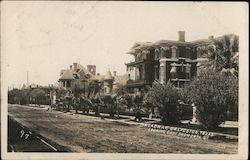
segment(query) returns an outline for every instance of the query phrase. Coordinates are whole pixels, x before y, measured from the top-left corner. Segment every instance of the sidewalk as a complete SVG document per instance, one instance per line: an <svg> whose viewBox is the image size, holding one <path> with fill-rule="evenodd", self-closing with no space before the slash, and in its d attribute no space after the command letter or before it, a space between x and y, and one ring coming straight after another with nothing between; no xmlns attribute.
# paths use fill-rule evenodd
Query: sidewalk
<svg viewBox="0 0 250 160"><path fill-rule="evenodd" d="M100 113L101 116L106 117L102 119L108 121L113 121L117 122L124 123L132 125L150 124L152 124L157 122L161 122L159 118L154 118L150 119L146 117L143 117L143 119L147 121L143 122L138 122L134 121L135 116L121 115L120 114L121 119L113 119L106 116L110 115L106 113ZM223 133L215 132L210 132L213 133L215 138L219 138L238 139L238 136L234 135L227 134ZM225 121L224 123L220 125L220 127L225 128L238 128L238 122L236 121ZM77 112L80 112L76 114L75 111L76 110L69 110L71 111L66 113L66 114L78 115L94 117L98 118L102 118L94 115L94 112L90 112L89 115L85 114L80 114L83 112L79 111ZM48 106L38 107L29 106L29 107L38 109L45 110L63 113L60 111L50 110L50 108ZM180 123L186 124L190 121L188 120L184 120ZM190 128L193 130L196 130L192 128ZM192 121L191 124L194 124ZM181 128L183 127L179 127L177 128Z"/></svg>
<svg viewBox="0 0 250 160"><path fill-rule="evenodd" d="M238 121L225 121L224 123L219 126L223 127L227 127L234 128L238 128Z"/></svg>

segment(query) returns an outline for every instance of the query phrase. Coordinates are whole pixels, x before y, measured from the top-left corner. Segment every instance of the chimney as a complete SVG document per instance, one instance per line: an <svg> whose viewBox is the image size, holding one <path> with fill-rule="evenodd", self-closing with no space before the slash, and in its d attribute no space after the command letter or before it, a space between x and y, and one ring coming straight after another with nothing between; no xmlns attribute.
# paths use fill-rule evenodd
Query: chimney
<svg viewBox="0 0 250 160"><path fill-rule="evenodd" d="M179 41L184 42L185 42L185 31L179 31L178 33L179 37Z"/></svg>
<svg viewBox="0 0 250 160"><path fill-rule="evenodd" d="M94 65L87 65L87 69L91 74L96 75L96 66Z"/></svg>
<svg viewBox="0 0 250 160"><path fill-rule="evenodd" d="M212 35L208 37L209 40L213 40L214 38L214 36Z"/></svg>
<svg viewBox="0 0 250 160"><path fill-rule="evenodd" d="M113 71L113 76L115 77L117 72L115 71Z"/></svg>

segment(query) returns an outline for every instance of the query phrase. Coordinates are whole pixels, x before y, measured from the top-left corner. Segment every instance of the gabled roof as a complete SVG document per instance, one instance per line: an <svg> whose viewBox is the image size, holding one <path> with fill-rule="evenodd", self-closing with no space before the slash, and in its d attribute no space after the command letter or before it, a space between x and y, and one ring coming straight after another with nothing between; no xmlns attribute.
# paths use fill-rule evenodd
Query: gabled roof
<svg viewBox="0 0 250 160"><path fill-rule="evenodd" d="M135 42L133 46L130 48L133 49L140 47L149 47L154 43L150 42Z"/></svg>
<svg viewBox="0 0 250 160"><path fill-rule="evenodd" d="M127 74L123 74L125 75L118 75L114 77L114 84L118 84L125 85L127 83L128 79L128 78Z"/></svg>
<svg viewBox="0 0 250 160"><path fill-rule="evenodd" d="M145 49L149 49L153 47L153 43L151 42L136 42L131 48L129 52L126 53L128 54L132 54L132 55L140 53L137 51L141 51Z"/></svg>
<svg viewBox="0 0 250 160"><path fill-rule="evenodd" d="M92 73L91 73L84 67L80 64L78 62L77 67L79 69L86 74L88 74L92 75Z"/></svg>
<svg viewBox="0 0 250 160"><path fill-rule="evenodd" d="M70 80L75 79L73 75L73 71L69 69L65 70L62 70L61 72L61 76L59 80Z"/></svg>

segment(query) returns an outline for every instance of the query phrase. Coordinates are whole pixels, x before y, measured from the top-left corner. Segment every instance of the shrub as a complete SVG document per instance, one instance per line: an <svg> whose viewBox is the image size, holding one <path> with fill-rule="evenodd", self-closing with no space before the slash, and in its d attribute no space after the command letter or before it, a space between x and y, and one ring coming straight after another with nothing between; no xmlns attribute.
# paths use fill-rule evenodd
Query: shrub
<svg viewBox="0 0 250 160"><path fill-rule="evenodd" d="M34 99L35 104L39 104L37 105L44 104L48 104L49 102L49 98L48 98L46 93L43 89L37 88L31 91L31 95L32 99Z"/></svg>
<svg viewBox="0 0 250 160"><path fill-rule="evenodd" d="M179 90L170 83L165 84L161 84L158 82L154 82L152 86L152 88L150 88L147 95L147 99L148 103L152 104L153 106L158 107L160 114L161 118L161 122L164 124L172 124L177 123L179 122L177 110L177 106L180 95Z"/></svg>
<svg viewBox="0 0 250 160"><path fill-rule="evenodd" d="M211 129L215 128L225 120L225 112L232 107L237 107L238 101L238 81L237 77L236 77L229 73L230 74L220 72L216 72L213 70L204 70L189 84L185 88L186 97L189 103L195 103L197 106L198 113L198 118L202 125L207 129Z"/></svg>
<svg viewBox="0 0 250 160"><path fill-rule="evenodd" d="M21 90L15 89L8 91L8 103L14 104L15 103L21 103L19 101L20 97L19 99L20 91Z"/></svg>

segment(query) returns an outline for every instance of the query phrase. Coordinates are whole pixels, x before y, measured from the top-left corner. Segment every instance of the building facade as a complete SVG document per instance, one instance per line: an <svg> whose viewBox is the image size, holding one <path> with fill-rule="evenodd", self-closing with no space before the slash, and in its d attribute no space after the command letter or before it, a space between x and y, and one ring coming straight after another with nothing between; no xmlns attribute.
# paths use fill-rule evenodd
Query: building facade
<svg viewBox="0 0 250 160"><path fill-rule="evenodd" d="M87 67L86 68L81 65L82 64L77 63L73 63L68 69L65 69L61 70L60 77L58 81L59 82L59 86L65 89L70 91L72 89L72 85L75 79L83 79L87 80L94 81L100 84L101 88L100 94L106 95L110 95L115 93L117 88L121 85L125 85L128 79L126 74L124 75L117 75L116 71L113 71L113 76L110 70L107 71L105 75L101 75L98 73L96 73L96 66L94 65L87 65Z"/></svg>
<svg viewBox="0 0 250 160"><path fill-rule="evenodd" d="M170 82L179 88L196 76L202 64L208 61L206 48L213 44L213 38L211 35L208 39L191 42L185 42L185 31L179 31L178 33L179 37L179 41L165 40L161 40L154 43L149 42L139 43L135 43L134 45L128 53L134 56L134 61L126 64L127 68L127 74L129 79L126 86L131 93L142 92L155 81L157 81L163 84L164 83Z"/></svg>
<svg viewBox="0 0 250 160"><path fill-rule="evenodd" d="M60 77L58 81L59 82L59 86L64 88L66 89L70 89L72 85L72 82L76 79L87 78L92 76L96 76L92 73L95 73L95 66L88 67L88 69L87 69L80 64L78 63L73 63L73 65L70 65L68 69L65 69L61 70L60 75Z"/></svg>

